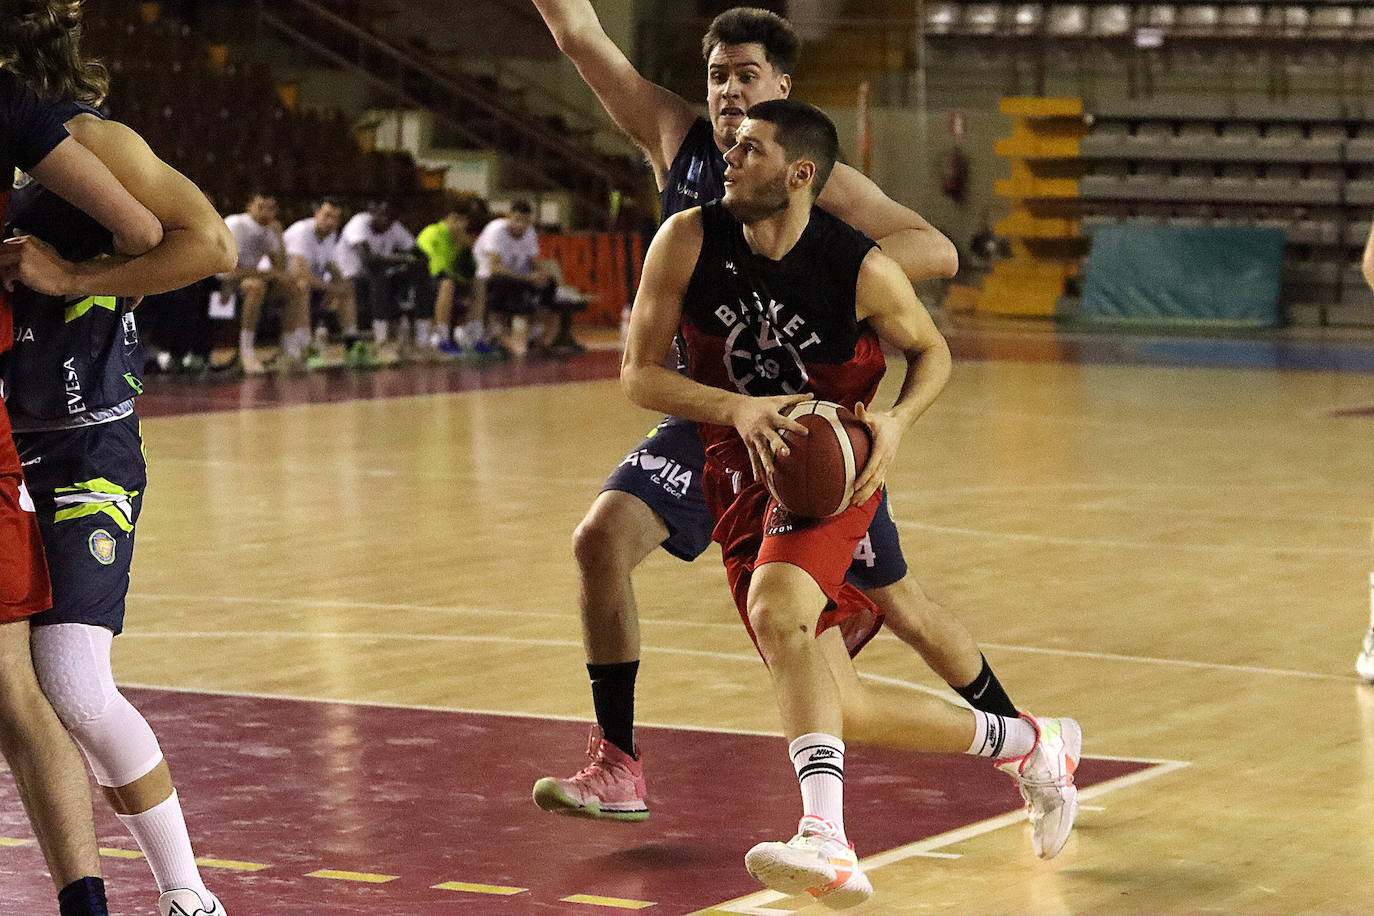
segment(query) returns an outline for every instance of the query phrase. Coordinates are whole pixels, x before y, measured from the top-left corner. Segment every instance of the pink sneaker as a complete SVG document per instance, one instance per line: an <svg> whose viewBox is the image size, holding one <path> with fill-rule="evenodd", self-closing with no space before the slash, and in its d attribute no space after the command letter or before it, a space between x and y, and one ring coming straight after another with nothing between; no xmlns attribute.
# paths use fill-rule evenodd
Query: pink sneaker
<svg viewBox="0 0 1374 916"><path fill-rule="evenodd" d="M538 780L533 787L533 800L541 809L571 816L629 821L645 821L649 815L646 802L647 793L642 761L626 754L618 747L604 739L601 728L592 726L587 753L591 763L569 779L545 777Z"/></svg>

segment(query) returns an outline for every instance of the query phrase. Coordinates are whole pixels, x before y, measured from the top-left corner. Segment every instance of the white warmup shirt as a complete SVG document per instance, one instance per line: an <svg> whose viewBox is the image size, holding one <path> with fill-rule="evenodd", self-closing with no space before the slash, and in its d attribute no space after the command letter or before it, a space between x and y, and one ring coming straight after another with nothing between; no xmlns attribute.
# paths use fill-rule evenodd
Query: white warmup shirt
<svg viewBox="0 0 1374 916"><path fill-rule="evenodd" d="M282 238L273 228L259 224L246 213L238 213L225 218L225 222L234 237L238 253L238 269L260 268L264 257L282 251Z"/></svg>
<svg viewBox="0 0 1374 916"><path fill-rule="evenodd" d="M292 224L284 233L283 238L286 254L303 259L312 275L319 279L324 279L331 263L334 259L338 236L337 231L332 232L323 239L318 236L314 217L307 217Z"/></svg>
<svg viewBox="0 0 1374 916"><path fill-rule="evenodd" d="M386 256L415 247L415 239L399 221L394 221L381 233L373 232L370 215L365 211L357 214L348 221L340 234L335 252L334 260L345 277L350 279L360 276L364 270L361 246L365 244L373 254Z"/></svg>
<svg viewBox="0 0 1374 916"><path fill-rule="evenodd" d="M538 256L538 241L534 228L530 225L522 236L515 237L508 231L509 219L499 218L489 223L479 235L473 247L473 252L477 265L476 277L486 278L492 275L490 254L498 254L503 267L515 273L528 273L532 271L534 261Z"/></svg>

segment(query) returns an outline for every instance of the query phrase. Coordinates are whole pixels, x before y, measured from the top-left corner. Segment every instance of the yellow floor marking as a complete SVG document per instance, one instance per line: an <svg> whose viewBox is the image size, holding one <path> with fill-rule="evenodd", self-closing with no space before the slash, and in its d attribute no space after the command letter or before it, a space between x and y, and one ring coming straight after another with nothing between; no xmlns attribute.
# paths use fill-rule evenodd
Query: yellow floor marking
<svg viewBox="0 0 1374 916"><path fill-rule="evenodd" d="M561 898L563 902L577 903L625 909L641 909L657 905L653 902L580 894L576 894L567 897Z"/></svg>
<svg viewBox="0 0 1374 916"><path fill-rule="evenodd" d="M8 838L0 837L0 846L7 847L15 847L28 845L34 841L28 839Z"/></svg>
<svg viewBox="0 0 1374 916"><path fill-rule="evenodd" d="M487 885L450 881L431 886L435 889L439 889L506 896L528 892L527 888Z"/></svg>
<svg viewBox="0 0 1374 916"><path fill-rule="evenodd" d="M215 868L242 871L259 871L272 867L266 864L211 858L196 858L196 864L203 867Z"/></svg>
<svg viewBox="0 0 1374 916"><path fill-rule="evenodd" d="M101 847L99 849L100 855L111 858L130 859L135 859L143 857L141 852L115 848Z"/></svg>
<svg viewBox="0 0 1374 916"><path fill-rule="evenodd" d="M320 878L380 884L396 880L397 876L322 869L310 873L306 876Z"/></svg>

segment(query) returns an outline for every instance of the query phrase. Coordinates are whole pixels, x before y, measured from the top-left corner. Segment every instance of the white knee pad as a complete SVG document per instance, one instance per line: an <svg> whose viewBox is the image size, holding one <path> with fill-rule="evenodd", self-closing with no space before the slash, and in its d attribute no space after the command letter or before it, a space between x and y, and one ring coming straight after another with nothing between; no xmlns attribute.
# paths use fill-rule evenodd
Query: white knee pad
<svg viewBox="0 0 1374 916"><path fill-rule="evenodd" d="M103 627L81 624L60 624L33 627L31 641L34 665L45 695L87 760L100 786L122 787L151 772L162 759L160 745L144 717L116 690L109 657L114 633Z"/></svg>

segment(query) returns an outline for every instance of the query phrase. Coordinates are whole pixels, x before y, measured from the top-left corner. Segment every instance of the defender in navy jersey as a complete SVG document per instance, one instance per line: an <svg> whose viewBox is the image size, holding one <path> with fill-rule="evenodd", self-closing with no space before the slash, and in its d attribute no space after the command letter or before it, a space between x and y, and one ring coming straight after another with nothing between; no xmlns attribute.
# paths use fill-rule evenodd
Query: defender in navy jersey
<svg viewBox="0 0 1374 916"><path fill-rule="evenodd" d="M53 607L33 618L32 650L39 678L56 712L86 757L111 806L139 844L159 884L159 912L223 916L224 909L200 878L182 813L159 743L145 720L115 687L109 663L112 639L122 628L136 526L146 485L145 462L133 398L141 391L132 297L175 289L232 265L233 239L203 193L164 163L127 127L103 119L91 106L70 102L59 109L67 128L89 145L140 198L147 201L167 229L163 244L142 257L120 263L96 257L111 250L111 233L62 201L41 183L21 175L12 193L7 229L29 240L0 250L0 273L20 282L13 294L16 345L0 362L17 448L25 468L51 570Z"/></svg>
<svg viewBox="0 0 1374 916"><path fill-rule="evenodd" d="M33 503L28 495L10 435L6 410L0 407L0 724L0 748L11 770L54 885L62 916L104 916L107 910L99 856L91 814L89 789L80 759L39 685L31 655L29 619L50 605L50 590ZM0 175L21 168L43 177L54 189L111 228L123 253L140 254L163 238L156 217L129 194L92 153L70 137L59 114L13 71L39 76L40 86L68 61L51 58L49 41L61 25L49 30L12 10L0 24L0 55L6 62L0 73ZM0 354L9 349L14 338L8 292L0 288ZM0 195L0 216L8 204L8 190ZM13 242L1 247L13 250L24 242Z"/></svg>
<svg viewBox="0 0 1374 916"><path fill-rule="evenodd" d="M746 856L746 867L763 884L785 894L808 893L835 908L854 907L873 892L846 837L842 800L845 739L1004 758L998 766L1017 779L1030 808L1036 851L1050 857L1063 846L1077 809L1072 777L1082 739L1073 720L1005 717L927 697L882 706L860 684L839 629L846 620L877 609L845 576L850 556L876 512L881 486L906 430L931 404L950 376L949 348L895 264L858 233L812 206L832 169L838 146L833 125L818 108L776 99L752 106L726 159L724 204L685 211L666 221L647 254L622 366L622 386L636 404L698 421L709 453L703 486L737 608L767 665L803 798L803 817L791 841L758 844ZM873 446L848 508L825 519L800 519L787 514L768 493L774 454L786 451L782 430L805 431L785 410L813 396L850 404L873 433ZM867 409L885 370L879 339L906 356L905 376L896 403L886 411ZM679 328L686 341L687 375L663 366ZM770 372L740 371L771 361Z"/></svg>
<svg viewBox="0 0 1374 916"><path fill-rule="evenodd" d="M631 820L647 818L643 771L633 740L634 687L640 647L631 573L657 546L686 561L696 558L710 542L711 525L700 484L706 457L695 423L669 415L616 467L575 532L574 551L580 574L579 607L597 722L592 741L592 766L571 779L541 779L536 803L560 813ZM723 191L724 157L750 104L788 96L799 43L786 20L764 10L737 8L719 15L702 41L707 80L707 118L688 101L643 78L604 33L588 0L533 0L553 34L615 122L647 153L660 192L663 217L718 199ZM984 709L1014 714L1015 708L962 623L926 597L906 568L885 495L873 525L856 549L849 576L884 610L888 628L919 651L929 665L972 704ZM858 171L839 163L817 201L821 208L878 241L911 281L953 275L958 266L954 246L913 211L893 201Z"/></svg>

